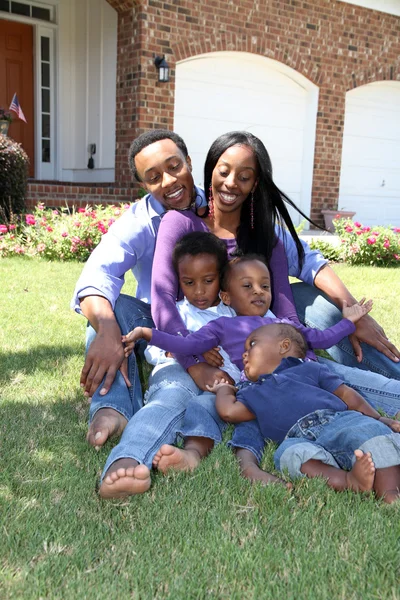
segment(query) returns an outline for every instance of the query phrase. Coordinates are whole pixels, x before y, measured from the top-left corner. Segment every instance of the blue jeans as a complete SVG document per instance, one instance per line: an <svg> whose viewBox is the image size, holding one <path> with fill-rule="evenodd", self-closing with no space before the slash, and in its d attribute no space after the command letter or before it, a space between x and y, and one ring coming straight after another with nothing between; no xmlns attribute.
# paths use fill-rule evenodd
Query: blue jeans
<svg viewBox="0 0 400 600"><path fill-rule="evenodd" d="M182 427L186 408L190 400L202 393L188 373L178 363L165 365L149 377L149 389L145 395L145 406L133 415L125 428L120 441L112 450L107 460L103 473L103 477L113 462L122 458L131 458L151 468L153 459L161 445L167 443L171 444L176 441L177 433Z"/></svg>
<svg viewBox="0 0 400 600"><path fill-rule="evenodd" d="M339 412L329 409L324 409L310 413L295 423L289 431L286 438L277 449L274 456L275 467L280 471L287 470L292 477L302 477L301 466L309 460L313 459L343 469L350 470L355 462L354 450L359 449L365 452L370 452L377 469L386 468L400 464L400 434L392 431L386 424L355 411L347 410Z"/></svg>
<svg viewBox="0 0 400 600"><path fill-rule="evenodd" d="M100 408L112 408L123 415L128 421L143 405L143 398L137 363L137 353L142 356L144 361L143 353L147 343L143 341L135 345L135 350L128 359L128 375L132 386L128 388L119 370L108 393L102 397L99 393L103 383L98 388L94 394L90 405L89 422ZM137 326L155 327L151 317L150 305L128 295L121 294L116 303L114 311L118 324L123 335L127 333ZM88 323L86 339L86 348L88 349L96 334L95 330Z"/></svg>

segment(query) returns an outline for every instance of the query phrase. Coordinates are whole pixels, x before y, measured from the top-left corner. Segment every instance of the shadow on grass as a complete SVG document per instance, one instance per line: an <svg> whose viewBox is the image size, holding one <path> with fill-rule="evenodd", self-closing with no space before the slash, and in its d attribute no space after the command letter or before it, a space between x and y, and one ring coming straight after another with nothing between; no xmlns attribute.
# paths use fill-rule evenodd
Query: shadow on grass
<svg viewBox="0 0 400 600"><path fill-rule="evenodd" d="M82 357L82 367L83 365L84 349L82 344L66 345L50 346L42 345L28 351L23 350L19 351L5 353L0 351L0 383L9 383L11 379L19 373L29 374L38 371L52 371L61 367L64 361L73 356ZM80 373L76 373L78 378Z"/></svg>

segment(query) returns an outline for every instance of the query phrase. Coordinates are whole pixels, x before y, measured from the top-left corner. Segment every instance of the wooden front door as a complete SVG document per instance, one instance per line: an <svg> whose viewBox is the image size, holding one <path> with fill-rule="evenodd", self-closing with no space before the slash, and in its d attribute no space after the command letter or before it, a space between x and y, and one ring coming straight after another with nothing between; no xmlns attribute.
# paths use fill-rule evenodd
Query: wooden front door
<svg viewBox="0 0 400 600"><path fill-rule="evenodd" d="M18 119L16 113L12 113L14 121L10 126L8 136L21 143L30 160L29 176L34 177L34 101L33 78L33 27L29 25L0 19L0 106L8 109L14 94L17 93L18 99L26 119L27 124Z"/></svg>

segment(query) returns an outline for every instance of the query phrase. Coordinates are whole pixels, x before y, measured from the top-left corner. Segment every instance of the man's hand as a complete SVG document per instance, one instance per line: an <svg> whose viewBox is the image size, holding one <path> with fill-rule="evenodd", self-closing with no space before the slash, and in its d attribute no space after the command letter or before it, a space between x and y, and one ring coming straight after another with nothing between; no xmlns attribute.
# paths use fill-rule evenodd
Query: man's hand
<svg viewBox="0 0 400 600"><path fill-rule="evenodd" d="M218 347L216 347L212 349L203 353L203 355L202 355L205 360L210 366L218 368L223 366L224 362Z"/></svg>
<svg viewBox="0 0 400 600"><path fill-rule="evenodd" d="M188 368L188 372L198 387L204 391L208 391L207 386L212 386L217 381L224 380L230 384L234 384L233 379L226 373L222 370L212 367L206 363L198 363Z"/></svg>
<svg viewBox="0 0 400 600"><path fill-rule="evenodd" d="M380 419L378 419L389 427L395 432L400 433L400 421L398 420L393 419L385 417L380 417Z"/></svg>
<svg viewBox="0 0 400 600"><path fill-rule="evenodd" d="M81 374L80 380L80 384L84 389L85 396L92 397L106 375L104 383L100 392L101 395L105 395L109 390L115 378L117 371L120 370L127 386L130 388L131 384L128 378L127 361L124 361L124 349L121 339L121 332L116 322L110 324L99 331L89 348Z"/></svg>
<svg viewBox="0 0 400 600"><path fill-rule="evenodd" d="M353 347L354 352L357 358L358 362L362 362L362 349L360 343L364 342L377 349L394 362L399 362L400 358L400 352L388 339L382 327L369 315L366 315L355 324L356 330L349 338Z"/></svg>

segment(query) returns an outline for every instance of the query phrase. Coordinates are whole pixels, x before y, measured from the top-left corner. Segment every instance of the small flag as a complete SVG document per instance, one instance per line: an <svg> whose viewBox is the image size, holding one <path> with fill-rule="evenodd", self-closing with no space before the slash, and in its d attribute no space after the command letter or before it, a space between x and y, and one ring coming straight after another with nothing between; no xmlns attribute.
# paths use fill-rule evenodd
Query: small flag
<svg viewBox="0 0 400 600"><path fill-rule="evenodd" d="M16 93L15 93L9 108L10 111L14 111L18 116L18 118L22 120L26 123L27 123L26 119L22 110L19 103L18 98Z"/></svg>

